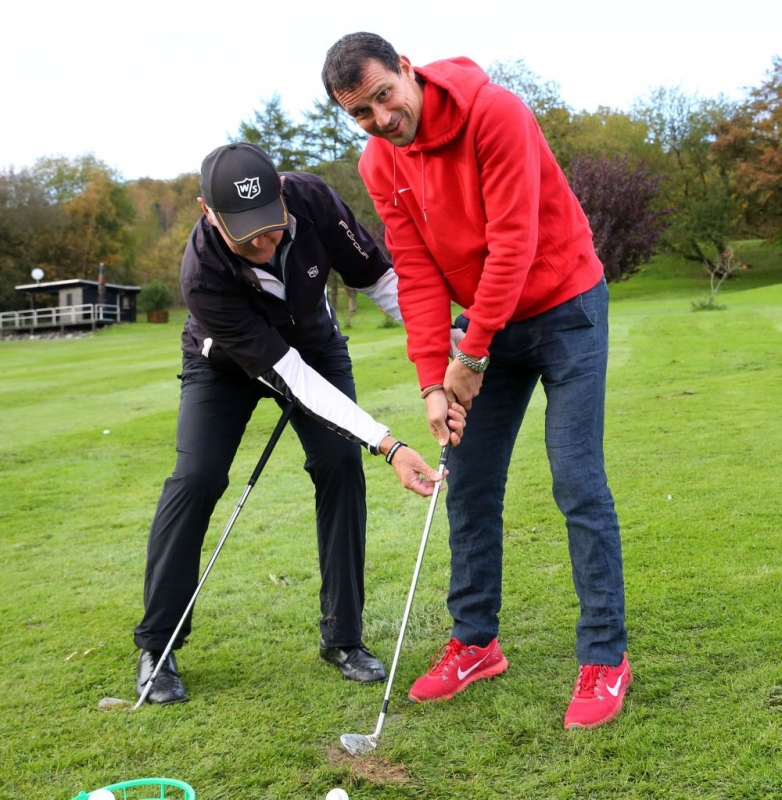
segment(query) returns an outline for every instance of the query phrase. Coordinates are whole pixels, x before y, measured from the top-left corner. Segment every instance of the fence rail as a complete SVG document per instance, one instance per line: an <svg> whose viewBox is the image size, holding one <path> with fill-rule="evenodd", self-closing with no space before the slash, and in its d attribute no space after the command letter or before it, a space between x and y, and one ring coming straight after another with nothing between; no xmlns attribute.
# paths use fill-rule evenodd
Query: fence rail
<svg viewBox="0 0 782 800"><path fill-rule="evenodd" d="M89 304L80 304L47 308L0 312L0 330L7 331L36 330L34 329L78 327L90 326L94 329L98 325L115 323L120 321L121 310L119 305Z"/></svg>

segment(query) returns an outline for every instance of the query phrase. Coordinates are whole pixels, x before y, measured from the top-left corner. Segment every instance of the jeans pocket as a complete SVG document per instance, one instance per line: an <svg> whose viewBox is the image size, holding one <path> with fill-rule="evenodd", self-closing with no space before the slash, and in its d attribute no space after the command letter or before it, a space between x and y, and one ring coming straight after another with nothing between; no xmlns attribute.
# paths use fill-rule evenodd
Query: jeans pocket
<svg viewBox="0 0 782 800"><path fill-rule="evenodd" d="M607 304L607 284L604 276L595 287L588 291L583 293L576 298L580 309L590 326L594 327L598 324L601 314L605 312Z"/></svg>

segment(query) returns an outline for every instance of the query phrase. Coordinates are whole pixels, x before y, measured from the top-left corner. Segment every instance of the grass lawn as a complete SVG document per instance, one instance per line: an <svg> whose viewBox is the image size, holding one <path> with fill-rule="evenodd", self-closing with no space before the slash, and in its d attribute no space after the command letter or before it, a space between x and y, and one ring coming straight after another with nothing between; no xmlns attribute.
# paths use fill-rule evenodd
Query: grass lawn
<svg viewBox="0 0 782 800"><path fill-rule="evenodd" d="M543 396L536 393L513 456L507 501L501 642L511 666L501 678L477 683L449 703L418 706L406 702L407 689L449 635L447 527L443 502L436 513L381 742L374 755L353 759L338 746L341 732L373 732L385 687L352 685L318 660L318 576L311 488L297 439L288 429L251 495L198 601L192 640L180 653L180 668L193 699L186 705L104 713L97 706L104 695L134 699L136 653L131 633L140 616L147 531L162 483L173 466L182 312L167 325L126 324L81 339L0 342L0 556L3 572L0 600L0 799L70 800L82 791L131 778L162 775L191 783L199 800L314 799L341 785L352 799L666 798L767 798L782 795L782 526L780 520L782 345L782 254L747 242L738 251L753 268L724 283L718 298L725 311L692 311L690 303L708 293L708 276L692 266L661 257L628 282L611 287L611 333L606 442L609 476L623 528L630 656L636 677L620 719L597 730L565 732L561 725L577 669L573 648L577 612L563 522L553 502L542 440ZM400 488L384 461L365 456L370 512L367 561L366 642L390 666L428 503ZM428 434L401 328L383 328L379 313L362 304L348 331L362 405L436 463L438 448ZM205 563L235 506L277 417L276 405L266 402L251 423L204 546Z"/></svg>

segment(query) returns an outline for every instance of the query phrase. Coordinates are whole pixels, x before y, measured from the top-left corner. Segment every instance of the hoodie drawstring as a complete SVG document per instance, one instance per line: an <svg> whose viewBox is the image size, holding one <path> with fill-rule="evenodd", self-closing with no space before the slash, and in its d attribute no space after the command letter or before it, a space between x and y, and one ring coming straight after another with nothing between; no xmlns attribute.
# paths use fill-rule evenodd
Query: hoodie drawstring
<svg viewBox="0 0 782 800"><path fill-rule="evenodd" d="M395 148L392 147L392 192L394 207L398 207L398 196L396 182L396 167Z"/></svg>
<svg viewBox="0 0 782 800"><path fill-rule="evenodd" d="M428 221L426 209L426 190L425 181L424 158L423 153L420 153L420 168L422 196L422 202L421 209L424 222ZM398 207L398 196L396 174L396 148L392 148L392 192L394 207Z"/></svg>
<svg viewBox="0 0 782 800"><path fill-rule="evenodd" d="M426 203L425 171L424 168L424 160L423 151L419 154L420 156L420 170L421 174L422 196L422 203L421 208L423 216L424 221L427 222Z"/></svg>

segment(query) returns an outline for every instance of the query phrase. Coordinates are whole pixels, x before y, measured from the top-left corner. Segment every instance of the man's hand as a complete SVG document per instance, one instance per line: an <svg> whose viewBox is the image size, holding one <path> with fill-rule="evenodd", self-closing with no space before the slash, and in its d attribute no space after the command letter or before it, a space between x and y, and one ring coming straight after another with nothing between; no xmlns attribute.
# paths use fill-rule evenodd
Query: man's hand
<svg viewBox="0 0 782 800"><path fill-rule="evenodd" d="M450 440L452 447L458 446L461 440L466 422L466 411L459 403L448 403L444 390L440 389L427 394L425 398L427 418L430 431L442 448Z"/></svg>
<svg viewBox="0 0 782 800"><path fill-rule="evenodd" d="M471 407L473 399L479 394L483 379L483 373L474 371L458 360L454 360L449 364L443 381L445 393L448 402L461 404L468 412Z"/></svg>
<svg viewBox="0 0 782 800"><path fill-rule="evenodd" d="M417 452L411 448L404 446L398 448L392 458L391 464L403 486L408 489L422 496L432 496L436 482L443 480L447 473L447 469L441 477L438 470L429 466Z"/></svg>
<svg viewBox="0 0 782 800"><path fill-rule="evenodd" d="M437 482L443 480L448 470L441 477L438 470L428 465L417 451L405 445L396 448L391 460L391 465L395 471L402 485L406 488L422 496L431 496L434 491L434 487ZM381 454L385 457L398 440L389 434L381 442L379 448ZM464 425L463 418L463 412L455 412L454 420L458 433L454 431L451 435L456 437L458 445Z"/></svg>

